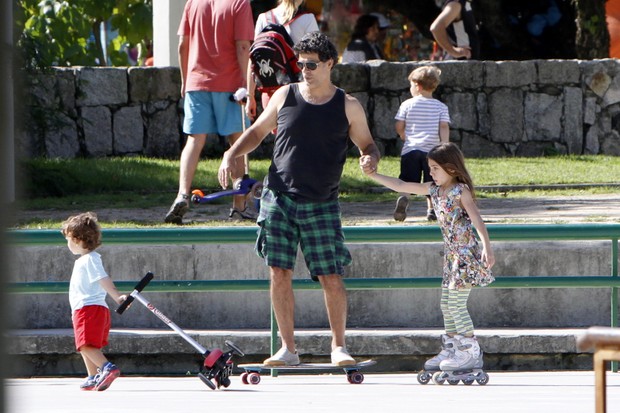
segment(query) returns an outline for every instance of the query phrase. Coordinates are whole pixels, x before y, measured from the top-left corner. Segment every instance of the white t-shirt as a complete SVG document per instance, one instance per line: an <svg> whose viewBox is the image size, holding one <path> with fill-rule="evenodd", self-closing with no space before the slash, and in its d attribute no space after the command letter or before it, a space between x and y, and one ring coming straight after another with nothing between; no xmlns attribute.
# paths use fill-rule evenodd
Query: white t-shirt
<svg viewBox="0 0 620 413"><path fill-rule="evenodd" d="M400 107L395 117L396 120L405 121L405 134L406 138L401 153L403 155L415 149L425 152L429 152L433 147L440 143L439 132L439 126L440 122L450 122L448 107L437 99L420 96L416 96L403 102Z"/></svg>
<svg viewBox="0 0 620 413"><path fill-rule="evenodd" d="M295 44L307 33L317 31L319 30L318 25L314 16L312 13L305 13L293 20L291 24L285 24L281 23L284 19L278 8L275 8L259 15L256 22L255 29L255 37L269 24L272 23L284 24L283 25Z"/></svg>
<svg viewBox="0 0 620 413"><path fill-rule="evenodd" d="M100 254L92 250L90 253L82 255L76 260L71 277L69 291L69 299L72 312L88 305L99 305L108 307L105 300L107 293L99 283L100 280L108 276L103 266Z"/></svg>

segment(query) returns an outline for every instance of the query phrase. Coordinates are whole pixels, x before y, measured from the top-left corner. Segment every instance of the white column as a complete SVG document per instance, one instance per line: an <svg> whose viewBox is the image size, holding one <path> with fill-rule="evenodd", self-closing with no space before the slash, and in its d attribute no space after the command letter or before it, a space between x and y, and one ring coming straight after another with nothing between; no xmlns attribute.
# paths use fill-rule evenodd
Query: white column
<svg viewBox="0 0 620 413"><path fill-rule="evenodd" d="M153 48L154 66L179 66L178 59L178 40L177 31L186 1L182 0L153 0Z"/></svg>

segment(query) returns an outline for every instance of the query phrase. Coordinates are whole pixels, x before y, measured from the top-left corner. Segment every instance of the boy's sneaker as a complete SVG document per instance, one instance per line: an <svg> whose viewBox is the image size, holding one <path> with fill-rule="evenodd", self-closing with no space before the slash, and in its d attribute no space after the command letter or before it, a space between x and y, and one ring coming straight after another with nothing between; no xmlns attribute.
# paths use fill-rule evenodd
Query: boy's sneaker
<svg viewBox="0 0 620 413"><path fill-rule="evenodd" d="M434 209L429 209L428 208L426 217L428 221L437 221L437 217L435 212Z"/></svg>
<svg viewBox="0 0 620 413"><path fill-rule="evenodd" d="M255 211L247 207L244 210L240 211L239 209L233 208L230 209L229 218L233 220L239 221L244 220L251 220L255 221L256 220L258 216Z"/></svg>
<svg viewBox="0 0 620 413"><path fill-rule="evenodd" d="M182 225L182 219L184 215L188 212L189 208L189 195L185 194L179 194L172 205L170 209L166 215L164 219L165 223L172 223L178 225Z"/></svg>
<svg viewBox="0 0 620 413"><path fill-rule="evenodd" d="M96 376L91 376L87 377L85 381L80 385L80 389L84 391L90 391L95 389L99 375L94 375Z"/></svg>
<svg viewBox="0 0 620 413"><path fill-rule="evenodd" d="M356 363L355 359L353 359L345 348L340 346L331 351L331 363L336 366L344 366L355 365Z"/></svg>
<svg viewBox="0 0 620 413"><path fill-rule="evenodd" d="M103 391L110 387L110 386L115 379L120 376L120 371L117 366L109 362L107 362L103 367L100 372L100 376L98 380L94 390L99 391Z"/></svg>
<svg viewBox="0 0 620 413"><path fill-rule="evenodd" d="M272 356L264 361L263 364L267 366L292 366L299 365L300 363L299 357L297 352L293 353L289 351L285 346L277 352Z"/></svg>
<svg viewBox="0 0 620 413"><path fill-rule="evenodd" d="M397 200L395 209L393 215L393 216L396 221L403 221L406 219L407 215L407 209L409 201L407 197L405 196L400 196Z"/></svg>

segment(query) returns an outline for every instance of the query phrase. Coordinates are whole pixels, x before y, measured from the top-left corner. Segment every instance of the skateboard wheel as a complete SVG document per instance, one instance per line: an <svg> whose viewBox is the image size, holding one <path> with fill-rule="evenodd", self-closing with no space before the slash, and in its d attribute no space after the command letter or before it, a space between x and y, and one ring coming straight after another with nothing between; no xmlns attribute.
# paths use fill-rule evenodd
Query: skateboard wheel
<svg viewBox="0 0 620 413"><path fill-rule="evenodd" d="M364 376L362 373L358 372L354 372L350 374L347 376L349 383L354 384L361 384L364 380Z"/></svg>
<svg viewBox="0 0 620 413"><path fill-rule="evenodd" d="M420 371L417 376L417 379L420 384L425 385L431 380L432 376L430 373L423 370L424 371Z"/></svg>
<svg viewBox="0 0 620 413"><path fill-rule="evenodd" d="M210 369L214 366L218 359L222 356L223 352L219 349L213 349L206 357L204 361L204 367Z"/></svg>
<svg viewBox="0 0 620 413"><path fill-rule="evenodd" d="M243 384L248 385L249 383L248 379L249 373L247 372L243 372L240 377Z"/></svg>
<svg viewBox="0 0 620 413"><path fill-rule="evenodd" d="M261 375L255 372L252 372L251 374L250 372L247 378L249 383L253 385L256 385L260 383L261 379Z"/></svg>

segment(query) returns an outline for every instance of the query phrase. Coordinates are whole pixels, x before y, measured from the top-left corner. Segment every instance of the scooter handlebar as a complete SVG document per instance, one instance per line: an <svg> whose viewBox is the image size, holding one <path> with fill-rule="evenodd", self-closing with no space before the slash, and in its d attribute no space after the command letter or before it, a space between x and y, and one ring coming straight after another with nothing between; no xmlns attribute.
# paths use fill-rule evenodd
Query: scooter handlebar
<svg viewBox="0 0 620 413"><path fill-rule="evenodd" d="M154 277L153 272L148 272L139 282L134 288L134 290L131 295L129 295L125 301L115 310L119 314L123 314L124 312L134 300L135 298L133 294L141 292L149 283Z"/></svg>

